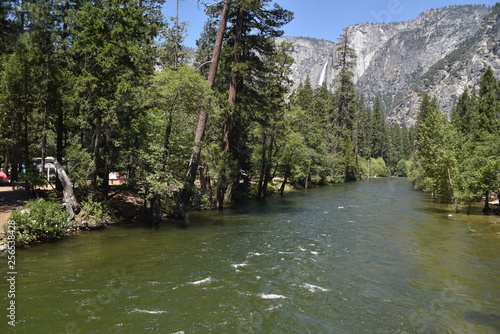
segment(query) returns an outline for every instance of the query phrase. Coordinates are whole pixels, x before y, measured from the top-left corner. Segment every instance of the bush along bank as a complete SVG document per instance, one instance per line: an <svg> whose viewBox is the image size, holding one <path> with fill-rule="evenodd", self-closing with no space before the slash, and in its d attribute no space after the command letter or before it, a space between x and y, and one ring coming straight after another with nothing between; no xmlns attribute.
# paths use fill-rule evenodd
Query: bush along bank
<svg viewBox="0 0 500 334"><path fill-rule="evenodd" d="M111 217L108 210L100 204L91 201L83 203L81 213L73 219L70 219L70 214L58 204L54 202L40 198L35 200L28 201L26 205L19 208L12 213L4 227L4 231L9 231L9 237L14 236L16 246L21 247L26 247L33 243L58 240L64 237L75 233L80 230L86 231L101 228L108 226L108 222ZM6 243L8 237L4 235L0 241L0 245ZM4 251L5 245L1 245L0 251Z"/></svg>
<svg viewBox="0 0 500 334"><path fill-rule="evenodd" d="M14 227L13 232L15 238L16 246L27 246L32 243L45 241L56 240L68 235L76 230L76 222L73 220L69 220L69 214L61 209L60 205L53 202L42 199L29 201L26 205L19 208L9 216L9 224ZM7 231L6 225L4 230Z"/></svg>

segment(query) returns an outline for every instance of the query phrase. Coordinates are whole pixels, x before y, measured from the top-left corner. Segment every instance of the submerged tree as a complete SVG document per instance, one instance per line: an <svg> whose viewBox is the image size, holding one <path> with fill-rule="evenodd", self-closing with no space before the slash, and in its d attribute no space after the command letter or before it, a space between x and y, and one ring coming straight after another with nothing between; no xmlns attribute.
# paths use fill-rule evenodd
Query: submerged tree
<svg viewBox="0 0 500 334"><path fill-rule="evenodd" d="M459 98L452 111L452 117L451 121L458 134L458 147L459 161L458 194L459 199L469 203L475 201L479 194L485 196L484 211L489 212L489 196L492 191L499 194L500 176L499 142L500 98L499 82L493 75L492 69L489 67L484 70L479 83L479 90L473 89L470 93L467 89Z"/></svg>
<svg viewBox="0 0 500 334"><path fill-rule="evenodd" d="M418 124L418 138L416 156L415 158L422 170L422 180L418 185L431 189L436 200L440 195L443 202L451 202L454 197L453 192L453 183L456 173L456 162L452 139L453 137L451 126L446 120L446 116L441 112L436 98L424 93L419 111Z"/></svg>

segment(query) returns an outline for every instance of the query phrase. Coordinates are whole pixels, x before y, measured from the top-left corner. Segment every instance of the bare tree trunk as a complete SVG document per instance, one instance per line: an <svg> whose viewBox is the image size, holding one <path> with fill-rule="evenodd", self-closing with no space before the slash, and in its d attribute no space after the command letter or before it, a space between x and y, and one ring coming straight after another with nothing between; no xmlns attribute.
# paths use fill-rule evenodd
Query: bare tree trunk
<svg viewBox="0 0 500 334"><path fill-rule="evenodd" d="M92 181L92 186L95 190L97 187L97 181L98 165L99 155L100 135L100 127L98 127L97 131L94 133L95 137L93 146L93 169L92 178L91 183Z"/></svg>
<svg viewBox="0 0 500 334"><path fill-rule="evenodd" d="M204 164L203 168L200 172L200 184L203 192L209 199L211 203L213 199L213 197L211 185L211 181L209 173L209 168L207 164Z"/></svg>
<svg viewBox="0 0 500 334"><path fill-rule="evenodd" d="M208 114L205 107L211 103L211 99L209 97L202 105L198 120L195 136L193 150L188 169L187 175L188 182L193 183L196 177L202 148L201 144L204 137L208 118ZM208 79L209 87L213 89L217 72L222 46L223 38L227 23L230 8L232 1L230 0L225 0L223 10L222 10L213 53L208 74ZM183 204L187 204L189 202L190 196L184 196Z"/></svg>
<svg viewBox="0 0 500 334"><path fill-rule="evenodd" d="M19 163L19 155L20 155L18 151L14 151L13 153L12 151L12 167L10 176L11 180L12 190L15 190L16 183L19 181L18 169ZM31 191L30 186L31 186L27 181L26 185L26 189L29 193Z"/></svg>
<svg viewBox="0 0 500 334"><path fill-rule="evenodd" d="M262 142L261 164L260 170L259 181L258 180L257 198L261 198L265 197L264 185L265 181L264 182L266 170L266 159L267 137L264 131Z"/></svg>
<svg viewBox="0 0 500 334"><path fill-rule="evenodd" d="M111 159L110 155L111 147L110 149L111 144L110 142L111 130L107 129L104 134L105 145L104 148L104 163L103 184L103 191L104 199L107 200L108 198L110 186L109 185L109 173L112 171L110 170L111 164Z"/></svg>
<svg viewBox="0 0 500 334"><path fill-rule="evenodd" d="M240 76L239 71L232 67L228 96L228 101L230 104L231 111L227 117L224 127L223 140L223 145L225 153L230 153L232 149L232 142L234 122L233 115L236 113L235 108L237 93L238 83ZM240 47L243 35L243 11L240 7L238 10L236 25L236 35L233 46L234 53L233 60L233 64L238 64L241 59L241 54ZM232 186L231 182L235 180L228 180L225 175L227 171L223 170L220 175L224 175L219 181L217 193L218 193L217 207L222 210L224 199L230 201L232 192ZM226 194L228 183L229 183L231 190L230 194Z"/></svg>
<svg viewBox="0 0 500 334"><path fill-rule="evenodd" d="M46 170L45 166L46 154L46 136L45 132L42 136L41 159L41 167L40 171L41 177L46 179L49 181L48 178L46 178Z"/></svg>
<svg viewBox="0 0 500 334"><path fill-rule="evenodd" d="M311 161L312 160L309 160L308 167L308 169L305 182L305 189L308 189L308 182L310 177Z"/></svg>
<svg viewBox="0 0 500 334"><path fill-rule="evenodd" d="M80 211L80 207L73 192L73 188L71 184L70 180L65 171L63 167L58 161L57 159L54 159L54 165L56 169L57 175L62 184L63 190L63 200L65 204L67 210L70 215L70 219L74 219L75 215Z"/></svg>
<svg viewBox="0 0 500 334"><path fill-rule="evenodd" d="M60 161L62 161L63 155L63 146L64 124L64 117L63 112L61 107L59 107L58 110L56 128L56 159ZM56 189L60 191L64 189L63 188L59 178L56 178Z"/></svg>
<svg viewBox="0 0 500 334"><path fill-rule="evenodd" d="M267 191L269 182L272 180L271 170L272 166L272 155L274 143L274 135L271 135L270 139L269 146L267 149L267 154L265 167L264 176L264 181L262 189L263 191L262 196L264 199L267 195Z"/></svg>
<svg viewBox="0 0 500 334"><path fill-rule="evenodd" d="M6 171L8 171L8 167L10 162L10 156L8 148L3 151L3 159L4 165L0 166L0 168L2 168Z"/></svg>
<svg viewBox="0 0 500 334"><path fill-rule="evenodd" d="M451 176L451 173L449 168L447 168L448 182L449 183L451 192L453 193L453 180ZM454 202L455 206L454 207L454 212L457 213L459 212L459 208L457 199L455 197Z"/></svg>
<svg viewBox="0 0 500 334"><path fill-rule="evenodd" d="M205 133L208 118L208 114L205 107L211 104L211 98L207 98L201 105L194 141L193 150L186 175L186 181L180 193L180 213L186 225L188 221L186 215L186 208L192 196L192 187L196 178L198 168L201 155L202 143ZM225 0L221 14L212 57L208 75L208 81L210 89L213 89L217 72L222 46L224 35L225 32L232 0Z"/></svg>
<svg viewBox="0 0 500 334"><path fill-rule="evenodd" d="M274 146L274 135L272 134L269 142L269 146L267 150L266 165L266 170L264 176L264 186L262 187L264 191L263 195L264 199L267 195L267 186L272 179L271 173L272 163L272 157Z"/></svg>
<svg viewBox="0 0 500 334"><path fill-rule="evenodd" d="M287 181L288 177L287 174L289 173L285 173L284 179L279 190L279 194L282 195L283 195L284 191Z"/></svg>

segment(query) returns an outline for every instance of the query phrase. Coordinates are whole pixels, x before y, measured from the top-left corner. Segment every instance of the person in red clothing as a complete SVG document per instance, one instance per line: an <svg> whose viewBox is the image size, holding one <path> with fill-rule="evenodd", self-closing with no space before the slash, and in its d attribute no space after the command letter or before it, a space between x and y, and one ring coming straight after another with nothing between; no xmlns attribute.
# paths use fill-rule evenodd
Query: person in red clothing
<svg viewBox="0 0 500 334"><path fill-rule="evenodd" d="M3 171L4 170L0 169L0 183L1 185L8 184L10 183L8 177Z"/></svg>

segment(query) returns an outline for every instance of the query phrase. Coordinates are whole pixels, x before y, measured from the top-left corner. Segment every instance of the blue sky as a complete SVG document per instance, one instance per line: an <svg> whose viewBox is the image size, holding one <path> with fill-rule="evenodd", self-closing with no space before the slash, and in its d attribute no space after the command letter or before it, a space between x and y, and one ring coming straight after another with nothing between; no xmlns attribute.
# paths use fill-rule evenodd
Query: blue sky
<svg viewBox="0 0 500 334"><path fill-rule="evenodd" d="M323 0L275 0L284 8L290 10L295 14L295 20L283 27L286 36L305 37L312 37L334 41L341 35L344 28L350 25L367 22L378 23L410 20L415 18L422 12L429 9L462 4L484 4L492 6L499 0L468 0L464 1L454 0L349 0L345 1ZM179 0L179 20L188 22L187 31L188 35L185 40L185 46L196 47L195 42L199 37L206 19L202 5L198 5L198 0ZM176 16L176 0L166 0L163 12L166 17ZM213 3L217 0L203 0L200 2Z"/></svg>

